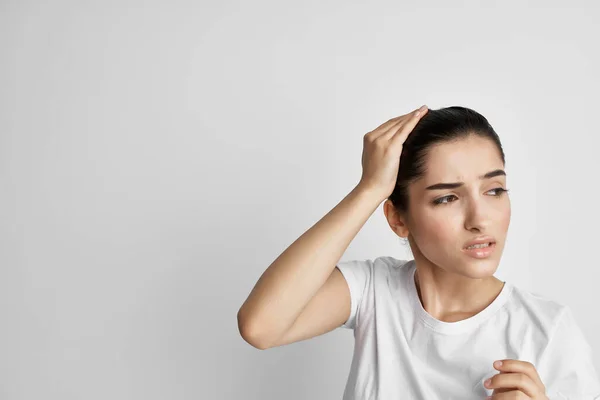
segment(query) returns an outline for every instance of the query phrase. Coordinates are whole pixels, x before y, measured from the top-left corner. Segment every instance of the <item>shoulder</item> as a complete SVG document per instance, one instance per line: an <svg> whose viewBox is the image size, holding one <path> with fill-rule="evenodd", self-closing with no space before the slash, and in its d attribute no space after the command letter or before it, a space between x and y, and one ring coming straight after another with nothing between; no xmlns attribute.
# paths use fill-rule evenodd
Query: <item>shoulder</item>
<svg viewBox="0 0 600 400"><path fill-rule="evenodd" d="M513 297L525 311L539 315L550 316L554 321L563 312L568 309L567 305L546 295L528 290L513 284Z"/></svg>
<svg viewBox="0 0 600 400"><path fill-rule="evenodd" d="M400 259L390 256L381 256L373 259L373 266L377 269L379 273L393 273L406 272L409 268L413 261L414 260L408 260Z"/></svg>
<svg viewBox="0 0 600 400"><path fill-rule="evenodd" d="M395 258L391 256L379 256L379 257L367 259L356 259L338 262L337 266L345 269L360 270L367 271L373 275L384 275L396 273L407 270L407 268L412 260L404 260Z"/></svg>
<svg viewBox="0 0 600 400"><path fill-rule="evenodd" d="M555 332L560 323L564 318L566 314L570 313L570 308L565 304L543 294L533 292L523 288L513 285L510 301L507 307L511 320L516 321L528 322L533 334L538 336L538 340L543 337L544 341L548 342Z"/></svg>
<svg viewBox="0 0 600 400"><path fill-rule="evenodd" d="M381 285L398 284L406 278L410 270L411 260L398 259L391 256L379 256L379 257L367 259L356 259L338 262L337 266L347 280L357 282L362 287L377 287Z"/></svg>
<svg viewBox="0 0 600 400"><path fill-rule="evenodd" d="M384 284L386 287L391 285L395 286L408 279L411 271L411 267L414 266L414 260L408 260L400 259L390 256L380 256L370 261L372 266L371 274L375 285Z"/></svg>

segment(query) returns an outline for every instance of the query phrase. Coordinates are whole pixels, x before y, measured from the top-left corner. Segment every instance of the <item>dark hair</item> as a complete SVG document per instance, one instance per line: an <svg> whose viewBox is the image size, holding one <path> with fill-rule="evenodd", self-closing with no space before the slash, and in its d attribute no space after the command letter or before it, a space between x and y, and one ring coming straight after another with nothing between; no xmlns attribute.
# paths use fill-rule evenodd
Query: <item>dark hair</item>
<svg viewBox="0 0 600 400"><path fill-rule="evenodd" d="M404 142L400 160L400 165L396 185L389 199L397 210L403 213L408 212L408 188L409 184L423 177L426 171L425 163L427 154L432 147L439 144L461 140L473 135L489 139L496 145L503 163L505 165L505 158L501 143L497 134L484 116L471 109L458 106L452 106L435 110L429 110L420 120Z"/></svg>

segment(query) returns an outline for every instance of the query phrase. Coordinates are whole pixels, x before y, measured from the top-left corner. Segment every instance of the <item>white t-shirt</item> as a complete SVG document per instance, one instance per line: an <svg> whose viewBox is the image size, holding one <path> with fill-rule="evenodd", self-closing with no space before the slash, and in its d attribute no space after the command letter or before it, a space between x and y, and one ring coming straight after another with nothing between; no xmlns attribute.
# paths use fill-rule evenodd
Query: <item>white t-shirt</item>
<svg viewBox="0 0 600 400"><path fill-rule="evenodd" d="M370 260L356 260L337 263L348 284L351 295L351 315L341 327L354 330L355 346L343 400L441 399L482 400L494 391L483 386L485 380L500 372L493 367L494 360L513 359L532 362L540 376L549 399L600 399L600 381L592 360L592 350L568 306L526 291L506 282L501 292L487 308L472 317L456 322L446 322L438 320L425 311L419 299L414 280L415 260L405 261L386 256Z"/></svg>

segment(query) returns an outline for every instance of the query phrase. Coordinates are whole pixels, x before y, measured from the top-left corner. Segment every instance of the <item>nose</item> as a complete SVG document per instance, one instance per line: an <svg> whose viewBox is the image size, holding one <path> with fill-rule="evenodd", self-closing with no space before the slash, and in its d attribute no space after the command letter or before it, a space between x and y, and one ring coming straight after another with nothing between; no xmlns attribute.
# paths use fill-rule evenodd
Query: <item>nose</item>
<svg viewBox="0 0 600 400"><path fill-rule="evenodd" d="M474 231L485 232L489 228L490 222L490 213L487 209L485 201L482 199L469 199L465 204L465 229L470 231Z"/></svg>

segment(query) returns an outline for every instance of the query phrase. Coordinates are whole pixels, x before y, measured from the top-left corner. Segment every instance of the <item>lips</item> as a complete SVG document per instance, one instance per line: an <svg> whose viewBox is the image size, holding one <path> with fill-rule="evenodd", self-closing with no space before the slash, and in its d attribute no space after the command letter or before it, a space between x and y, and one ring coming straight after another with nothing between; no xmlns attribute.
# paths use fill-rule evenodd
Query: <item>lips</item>
<svg viewBox="0 0 600 400"><path fill-rule="evenodd" d="M496 242L494 238L490 236L485 236L481 237L475 238L465 244L464 243L463 249L465 249L470 246L472 245L479 244L485 244L489 243L491 244L495 244Z"/></svg>
<svg viewBox="0 0 600 400"><path fill-rule="evenodd" d="M497 244L493 243L489 246L483 247L484 248L479 248L463 249L462 252L468 256L477 259L485 259L489 257L495 252L496 248L496 245Z"/></svg>

